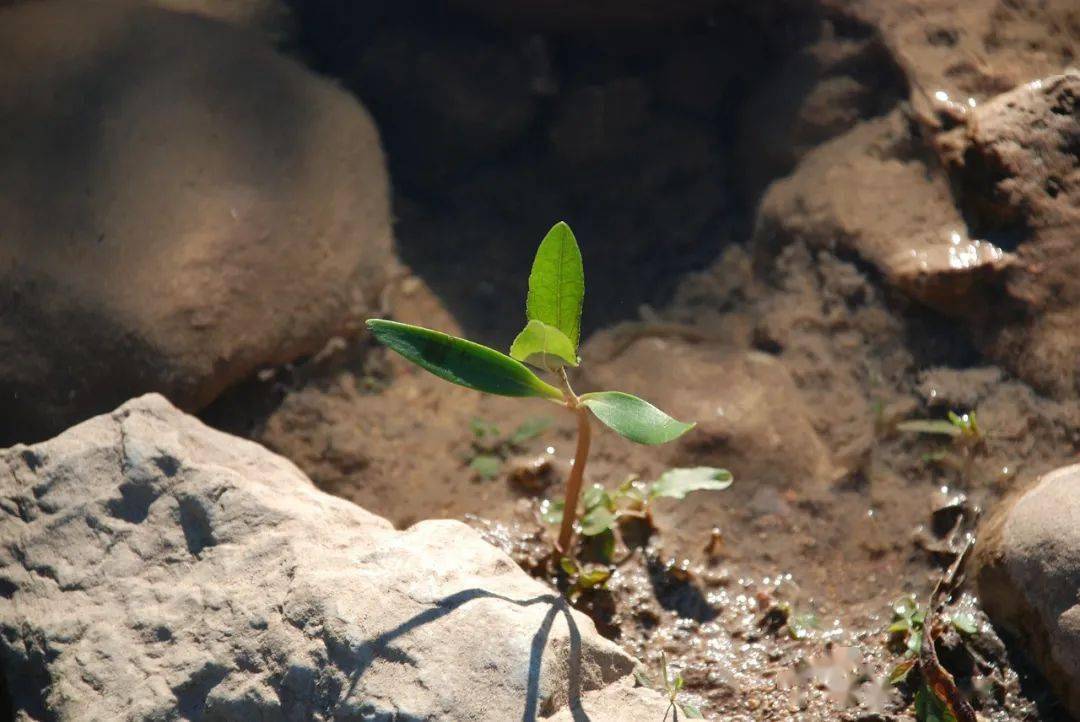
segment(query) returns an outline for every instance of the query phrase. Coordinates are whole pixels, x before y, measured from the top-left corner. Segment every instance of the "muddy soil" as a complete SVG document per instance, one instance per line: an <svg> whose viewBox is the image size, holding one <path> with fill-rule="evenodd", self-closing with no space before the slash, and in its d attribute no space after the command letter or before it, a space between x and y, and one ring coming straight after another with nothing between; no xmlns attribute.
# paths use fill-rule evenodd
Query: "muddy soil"
<svg viewBox="0 0 1080 722"><path fill-rule="evenodd" d="M685 278L672 304L644 320L595 335L585 347L583 367L603 371L640 343L651 353L652 367L640 368L650 354L637 354L629 389L657 398L665 389L632 387L662 376L671 353L694 363L702 350L764 354L780 362L794 379L786 400L773 398L763 414L777 418L807 408L809 421L829 452L829 472L788 463L803 450L760 445L748 456L732 452L736 483L725 492L699 492L682 502L658 502L655 535L616 570L606 594L581 598L605 632L654 665L662 649L687 679L687 698L718 719L903 719L911 690L890 687L886 677L903 656L887 633L895 601L908 594L924 599L978 516L1018 483L1066 461L1077 450L1080 422L1073 407L1043 398L993 367L971 365L972 353L943 322L886 295L853 264L793 247L783 254L774 279L751 280L746 253L734 246L711 270ZM330 348L325 356L253 384L210 410L209 420L248 434L297 463L322 487L389 518L402 527L424 518L450 517L468 520L530 569L552 542L555 529L538 520L541 500L558 497L573 448L574 420L553 405L483 396L453 387L363 342ZM988 720L1066 720L1021 658L1010 658L970 595L956 601L975 615L978 633L952 642L952 670ZM598 432L586 479L612 489L631 474L652 480L667 466L701 463L701 444L687 444L668 455ZM896 432L897 420L942 416L945 409L974 410L987 439L969 456L945 440ZM457 325L419 277L409 275L388 295L396 318L457 331ZM491 479L469 467L479 449L474 421L499 428L501 438L541 417L552 425L534 437L495 449L506 460ZM551 471L519 480L540 461ZM717 387L714 400L722 406L732 391ZM723 464L710 448L705 461Z"/></svg>
<svg viewBox="0 0 1080 722"><path fill-rule="evenodd" d="M389 10L378 29L350 32L348 15L304 24L309 61L353 87L379 119L395 181L398 249L407 265L384 294L387 315L507 348L523 321L522 298L534 244L557 217L572 222L584 250L588 287L582 372L573 379L579 391L618 384L677 414L685 408L702 425L670 450L634 446L606 430L596 433L586 481L612 488L631 475L654 480L666 467L708 464L732 469L732 488L656 504L656 533L615 555L623 558L605 590L578 599L603 630L655 668L662 651L686 679L685 697L711 718L730 720L877 720L910 718L913 689L887 680L904 655L903 642L887 632L897 600L912 594L922 603L985 512L1012 490L1075 457L1080 445L1080 413L1073 405L1046 398L981 358L960 325L892 291L871 267L846 254L789 244L763 263L748 250L755 203L763 185L788 171L803 150L898 103L896 75L864 26L836 22L820 37L821 18L757 15L735 23L697 27L634 50L588 50L589 42L510 36L439 16L440 37ZM574 446L574 419L552 404L484 396L448 385L363 340L338 340L305 362L271 370L220 400L203 415L210 423L257 440L296 462L317 484L405 527L427 517L465 518L537 575L556 532L539 517L543 500L559 498ZM972 624L945 627L939 647L943 660L985 720L1067 720L1019 652L1007 652L972 596L962 592L949 607ZM785 111L756 91L762 78L797 96L813 85L822 56L836 56L855 89L851 116L799 127L767 115ZM984 437L971 448L895 428L904 419L943 418L947 411L975 412ZM670 81L703 63L726 72L695 76L689 92ZM477 88L471 73L498 60L501 77ZM449 112L439 98L452 98L491 113ZM418 46L431 61L400 68ZM496 455L492 470L476 470L475 458ZM739 117L745 105L767 121ZM513 436L544 419L543 431ZM461 139L451 149L439 134ZM533 91L512 92L518 80Z"/></svg>

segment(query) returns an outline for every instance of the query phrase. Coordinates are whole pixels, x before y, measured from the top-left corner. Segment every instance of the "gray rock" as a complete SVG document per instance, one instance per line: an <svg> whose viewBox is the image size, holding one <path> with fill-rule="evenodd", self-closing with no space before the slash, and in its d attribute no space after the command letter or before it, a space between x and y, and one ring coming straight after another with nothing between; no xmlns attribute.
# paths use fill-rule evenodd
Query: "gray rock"
<svg viewBox="0 0 1080 722"><path fill-rule="evenodd" d="M583 696L627 676L635 660L596 633L592 624L466 526L454 521L425 521L404 531L346 501L320 492L291 463L250 442L209 429L156 395L147 395L36 446L17 446L0 453L0 648L6 685L18 713L35 719L380 720L504 720L549 715L563 707L578 720ZM649 711L657 697L645 694Z"/></svg>
<svg viewBox="0 0 1080 722"><path fill-rule="evenodd" d="M378 134L367 112L345 92L273 52L260 37L200 17L127 2L92 3L46 0L0 8L0 408L0 442L40 440L143 391L161 391L184 409L196 409L264 365L284 363L319 350L333 335L348 333L374 304L393 261L387 181Z"/></svg>
<svg viewBox="0 0 1080 722"><path fill-rule="evenodd" d="M994 622L1012 635L1041 669L1073 715L1080 716L1080 465L1071 465L1045 474L1034 486L1003 507L982 525L974 559L974 577L983 606Z"/></svg>

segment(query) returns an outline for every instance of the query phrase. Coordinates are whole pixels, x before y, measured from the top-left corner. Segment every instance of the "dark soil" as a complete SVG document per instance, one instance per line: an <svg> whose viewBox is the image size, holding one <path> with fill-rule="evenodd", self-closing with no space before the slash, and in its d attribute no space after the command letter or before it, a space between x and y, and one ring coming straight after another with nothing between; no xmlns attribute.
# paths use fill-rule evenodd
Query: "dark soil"
<svg viewBox="0 0 1080 722"><path fill-rule="evenodd" d="M655 667L662 650L687 679L686 696L711 717L728 720L876 720L909 718L912 689L886 680L903 655L887 632L895 601L909 593L924 601L978 518L1009 491L1075 456L1080 442L1080 415L1074 406L1050 400L981 359L957 324L899 296L857 261L791 244L763 263L751 264L745 244L760 183L741 183L735 164L754 135L738 112L757 85L815 38L804 18L758 18L665 31L650 46L617 38L600 48L580 39L505 33L453 15L439 18L444 34L410 16L407 2L375 29L350 29L346 10L332 22L312 10L302 53L352 86L380 120L396 185L398 249L410 269L386 291L391 317L469 336L505 348L521 325L525 279L535 245L554 219L568 219L584 248L588 286L583 387L605 376L631 344L647 341L655 353L636 365L630 390L659 401L670 389L656 387L675 354L684 360L686 385L710 373L697 359L762 354L789 376L792 385L761 390L769 405L726 435L703 427L674 451L637 447L605 431L597 433L586 480L613 488L631 473L650 480L669 466L709 463L731 467L737 479L730 489L657 505L657 531L616 570L607 589L578 599L602 630ZM574 443L574 420L554 406L479 395L444 383L363 340L332 344L316 359L268 373L221 400L204 415L212 423L249 436L292 459L321 486L403 526L431 517L463 518L539 576L555 531L538 520L540 501L558 497ZM1010 657L973 598L963 593L952 603L975 616L976 634L947 631L937 646L943 661L987 720L1066 720L1022 658ZM533 439L496 449L506 459L496 477L484 479L469 466L478 451L471 421L483 420L506 434L538 416L551 417L552 427ZM899 433L895 423L910 418L942 418L947 410L975 411L986 439L967 451L942 438ZM894 79L869 50L853 60L865 73L884 73L881 94L864 103L867 116L896 101ZM826 461L804 465L806 449L768 421L798 417ZM738 390L720 387L701 391L721 409ZM753 170L774 177L795 160L789 155ZM841 24L834 31L863 43L865 30ZM670 77L696 77L689 90L671 86ZM703 61L717 72L690 74Z"/></svg>

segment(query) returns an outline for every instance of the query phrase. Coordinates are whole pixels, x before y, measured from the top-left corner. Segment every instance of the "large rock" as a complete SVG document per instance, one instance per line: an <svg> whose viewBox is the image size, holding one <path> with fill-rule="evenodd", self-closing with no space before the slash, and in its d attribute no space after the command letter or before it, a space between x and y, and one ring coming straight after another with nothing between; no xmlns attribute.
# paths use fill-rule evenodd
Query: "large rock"
<svg viewBox="0 0 1080 722"><path fill-rule="evenodd" d="M772 184L762 200L754 233L753 243L759 260L771 259L782 246L795 242L845 255L853 255L871 264L889 281L915 297L946 312L961 314L992 294L995 279L1014 261L1011 256L985 239L970 237L964 218L952 201L948 179L943 170L917 145L901 112L865 122L807 154L792 175Z"/></svg>
<svg viewBox="0 0 1080 722"><path fill-rule="evenodd" d="M33 447L17 446L0 454L0 649L7 688L18 714L53 719L327 720L331 719L502 720L547 715L570 704L574 719L615 699L640 702L643 713L657 703L656 695L616 691L596 697L584 694L625 678L635 662L615 645L597 635L592 624L462 523L427 520L404 531L346 501L320 492L291 463L254 444L212 430L150 394ZM622 718L639 718L631 705Z"/></svg>
<svg viewBox="0 0 1080 722"><path fill-rule="evenodd" d="M940 138L938 144L959 185L963 205L981 232L1014 245L1018 263L1007 273L1002 309L987 325L982 342L989 353L1034 385L1058 395L1080 395L1080 158L1080 71L1033 80L974 109L967 125Z"/></svg>
<svg viewBox="0 0 1080 722"><path fill-rule="evenodd" d="M265 365L281 363L318 350L332 335L346 332L375 301L392 258L387 180L377 132L367 113L349 95L272 52L256 37L198 17L127 3L46 2L18 4L0 10L0 409L0 442L36 440L144 391L162 391L185 409L201 408L227 386Z"/></svg>
<svg viewBox="0 0 1080 722"><path fill-rule="evenodd" d="M1004 507L982 525L974 559L974 576L983 606L994 622L1013 635L1037 663L1073 715L1080 716L1080 465L1073 465L1045 474L1034 486Z"/></svg>
<svg viewBox="0 0 1080 722"><path fill-rule="evenodd" d="M273 41L280 42L288 40L292 36L294 23L289 6L284 0L151 0L155 5L172 10L200 15L226 23L260 32Z"/></svg>

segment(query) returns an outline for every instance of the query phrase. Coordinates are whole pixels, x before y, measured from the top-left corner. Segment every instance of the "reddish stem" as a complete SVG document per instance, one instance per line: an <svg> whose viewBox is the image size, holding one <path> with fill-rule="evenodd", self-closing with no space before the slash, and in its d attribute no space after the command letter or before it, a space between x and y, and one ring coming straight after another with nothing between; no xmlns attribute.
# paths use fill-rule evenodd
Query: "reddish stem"
<svg viewBox="0 0 1080 722"><path fill-rule="evenodd" d="M581 405L574 409L578 418L578 434L577 445L570 474L567 482L562 521L556 549L564 555L569 552L573 534L573 525L577 515L577 507L583 481L583 477L589 451L591 438L591 430L587 409Z"/></svg>

